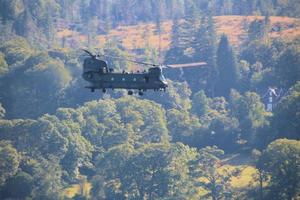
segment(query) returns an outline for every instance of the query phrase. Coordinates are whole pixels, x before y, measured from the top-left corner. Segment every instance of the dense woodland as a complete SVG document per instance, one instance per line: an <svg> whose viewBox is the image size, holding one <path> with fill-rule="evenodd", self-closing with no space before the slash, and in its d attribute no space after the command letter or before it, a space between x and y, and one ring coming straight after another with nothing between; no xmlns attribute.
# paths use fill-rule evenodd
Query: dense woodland
<svg viewBox="0 0 300 200"><path fill-rule="evenodd" d="M284 38L270 38L270 17L277 16L300 18L300 4L297 0L82 0L0 0L0 195L0 199L53 199L162 200L187 200L200 199L225 200L230 199L289 200L300 199L300 36L291 41ZM160 63L184 63L204 61L208 64L202 68L166 71L169 86L166 92L148 91L143 97L129 96L122 90L109 91L106 95L99 92L92 93L83 87L87 84L81 79L82 62L86 55L79 49L83 47L106 54L122 57L134 56L141 61ZM160 35L165 20L172 20L171 42L167 51L147 47L129 51L115 38L108 38L103 46L95 46L93 40L99 34L105 35L120 25L133 25L143 23L155 23L156 34ZM226 34L216 34L214 17L223 15L264 16L261 20L255 20L246 25L247 36L239 47L233 47ZM88 37L86 41L77 46L65 38L57 38L55 33L63 28L74 30ZM117 70L129 70L134 68L133 64L123 60L107 59L109 65ZM246 186L235 186L234 180L245 181L244 169L252 169ZM271 90L273 110L266 108ZM80 187L72 195L68 193L74 185Z"/></svg>

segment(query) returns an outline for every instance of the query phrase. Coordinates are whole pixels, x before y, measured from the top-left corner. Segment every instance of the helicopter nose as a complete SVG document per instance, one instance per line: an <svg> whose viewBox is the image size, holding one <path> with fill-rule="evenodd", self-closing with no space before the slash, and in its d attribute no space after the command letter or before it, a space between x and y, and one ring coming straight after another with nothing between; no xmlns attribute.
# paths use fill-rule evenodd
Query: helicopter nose
<svg viewBox="0 0 300 200"><path fill-rule="evenodd" d="M167 81L162 81L163 85L164 88L168 87L168 85Z"/></svg>

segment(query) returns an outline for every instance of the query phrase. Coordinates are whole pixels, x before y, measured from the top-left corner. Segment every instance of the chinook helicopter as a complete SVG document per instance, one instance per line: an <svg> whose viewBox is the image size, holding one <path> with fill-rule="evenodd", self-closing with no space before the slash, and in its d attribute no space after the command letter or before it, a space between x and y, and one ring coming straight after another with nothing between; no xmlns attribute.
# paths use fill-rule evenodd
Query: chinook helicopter
<svg viewBox="0 0 300 200"><path fill-rule="evenodd" d="M102 55L104 57L109 57L115 59L123 59L127 61L143 65L151 66L147 71L131 73L125 72L116 72L111 68L109 68L106 61L100 59L100 55L95 55L87 50L83 49L83 51L87 53L90 57L85 58L83 64L83 71L82 76L84 80L88 81L91 85L85 86L93 92L97 89L102 89L103 94L109 89L128 89L128 95L133 95L133 90L137 90L139 95L142 96L146 90L165 91L168 86L168 84L165 78L162 73L162 68L179 68L189 66L195 66L204 65L207 63L203 62L186 64L170 65L160 65L142 62L134 60L121 58L116 56Z"/></svg>

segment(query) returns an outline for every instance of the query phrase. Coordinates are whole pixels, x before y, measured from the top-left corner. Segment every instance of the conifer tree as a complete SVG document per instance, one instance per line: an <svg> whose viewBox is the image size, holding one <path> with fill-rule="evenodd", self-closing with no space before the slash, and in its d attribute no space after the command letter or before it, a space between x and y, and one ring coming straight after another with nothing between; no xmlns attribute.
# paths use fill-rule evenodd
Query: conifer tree
<svg viewBox="0 0 300 200"><path fill-rule="evenodd" d="M216 87L216 93L219 97L220 96L228 97L229 94L231 89L234 88L237 80L237 66L235 56L232 50L227 37L226 35L222 35L218 48L217 53L217 63L218 77Z"/></svg>
<svg viewBox="0 0 300 200"><path fill-rule="evenodd" d="M168 63L175 63L179 62L179 56L183 54L183 51L181 47L180 49L180 29L178 19L177 17L174 17L172 21L173 23L172 27L171 40L170 48L167 52L165 57L165 61Z"/></svg>
<svg viewBox="0 0 300 200"><path fill-rule="evenodd" d="M193 44L195 40L196 33L198 29L200 22L200 12L199 10L193 2L189 2L191 3L189 4L186 3L185 7L185 11L186 13L183 21L179 22L177 17L176 16L173 20L172 33L171 46L170 50L167 52L166 56L166 60L172 60L173 63L182 63L193 62L194 60L194 55L195 49L193 48Z"/></svg>
<svg viewBox="0 0 300 200"><path fill-rule="evenodd" d="M193 42L193 46L192 46L195 50L194 60L192 61L204 61L206 62L208 67L206 68L207 72L207 82L209 82L206 89L209 96L214 96L214 88L216 76L216 61L215 57L216 51L216 46L215 42L216 40L216 36L214 24L212 16L209 14L207 15L202 17L201 23L200 27L197 32Z"/></svg>

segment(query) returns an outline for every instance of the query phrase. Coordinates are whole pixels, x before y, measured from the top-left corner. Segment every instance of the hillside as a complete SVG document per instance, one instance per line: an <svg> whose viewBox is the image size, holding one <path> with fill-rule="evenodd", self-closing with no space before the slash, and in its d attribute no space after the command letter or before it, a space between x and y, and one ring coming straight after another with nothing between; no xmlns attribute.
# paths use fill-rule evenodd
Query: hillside
<svg viewBox="0 0 300 200"><path fill-rule="evenodd" d="M117 39L126 49L130 50L134 49L145 48L147 45L152 48L158 48L161 40L161 50L166 50L169 48L172 24L171 20L162 23L162 33L160 41L159 36L155 30L156 25L153 23L148 23L146 24L142 23L132 26L119 26L115 29L111 30L107 35L97 35L96 40L100 46L108 39ZM263 20L264 16L235 16L215 16L214 18L216 30L218 35L224 34L228 35L230 41L233 46L239 47L247 37L247 31L249 24L255 20ZM269 34L270 38L281 38L290 41L300 36L300 19L295 18L272 16L270 19L270 26L268 34ZM75 41L81 45L87 41L87 36L79 33L79 32L70 30L66 28L63 28L56 33L56 37L61 40L63 38L67 39L70 43Z"/></svg>

